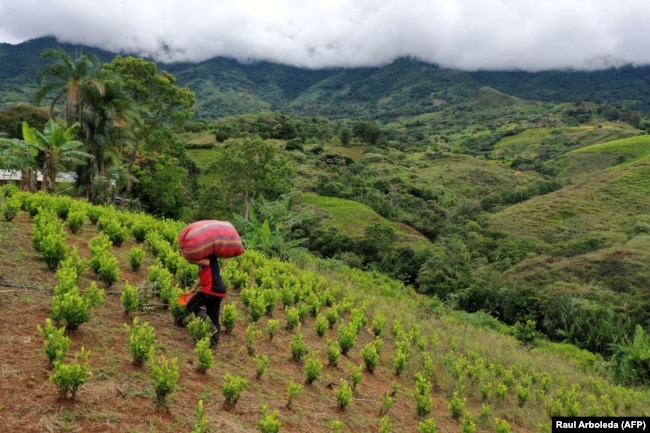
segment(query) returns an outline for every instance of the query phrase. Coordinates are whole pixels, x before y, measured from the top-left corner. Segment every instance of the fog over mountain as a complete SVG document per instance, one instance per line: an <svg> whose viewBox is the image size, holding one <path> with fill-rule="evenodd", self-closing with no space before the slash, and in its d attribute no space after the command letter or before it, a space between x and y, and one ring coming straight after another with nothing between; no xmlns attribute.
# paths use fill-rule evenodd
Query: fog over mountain
<svg viewBox="0 0 650 433"><path fill-rule="evenodd" d="M15 0L0 1L0 42L13 44L43 36L54 36L61 42L87 45L111 51L137 54L165 62L187 61L197 62L218 56L232 57L243 61L262 60L310 68L337 66L373 66L385 64L398 57L409 56L445 67L468 70L502 70L517 69L533 71L570 68L584 70L600 69L625 64L650 65L650 51L646 47L650 34L650 2L643 0L489 0L219 0Z"/></svg>

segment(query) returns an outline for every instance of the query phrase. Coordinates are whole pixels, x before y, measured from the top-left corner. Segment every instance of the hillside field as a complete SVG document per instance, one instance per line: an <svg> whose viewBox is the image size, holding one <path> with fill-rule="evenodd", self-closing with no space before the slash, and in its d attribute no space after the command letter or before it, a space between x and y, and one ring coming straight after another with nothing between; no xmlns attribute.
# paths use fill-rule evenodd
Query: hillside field
<svg viewBox="0 0 650 433"><path fill-rule="evenodd" d="M107 218L118 220L129 230L124 242L109 249L119 264L119 280L109 286L89 268L84 269L77 284L84 294L93 281L107 292L104 304L93 309L88 321L65 333L73 342L65 362L71 365L82 346L89 351L89 375L73 401L60 398L54 383L48 379L53 372L44 355L43 338L38 329L49 315L60 278L46 266L32 246L35 219L27 210L42 212L62 199L18 194L26 209L10 221L0 221L0 245L5 253L0 256L2 294L0 305L6 312L0 330L3 380L0 385L0 421L8 431L45 432L147 432L190 431L198 419L194 409L202 399L209 432L226 431L238 432L259 431L265 403L285 432L375 431L412 432L425 420L433 420L439 432L463 432L471 423L478 432L491 432L506 426L517 432L550 431L550 414L645 415L650 411L649 392L612 385L606 378L597 356L570 346L541 341L534 347L524 347L509 328L483 313L471 315L450 310L437 300L418 295L401 284L375 273L367 273L306 258L300 267L265 258L253 250L225 262L224 273L230 292L221 310L233 305L237 315L232 332L224 334L214 354L214 365L202 374L188 329L175 325L170 310L151 288L151 268L170 264L176 254L171 238L180 225L169 221L165 224L133 214L124 214L74 201L71 208L80 207L106 224ZM134 317L151 324L155 332L155 359L177 360L179 378L165 404L156 403L152 381L152 359L140 367L132 366L128 328ZM105 231L87 219L76 234L64 228L69 257L74 246L82 258L93 259L89 245ZM144 220L150 222L142 265L136 272L130 269L128 255L137 244L135 232ZM340 341L355 323L359 323L351 350L330 366L327 340ZM227 372L248 382L235 406L225 405L224 387ZM143 308L127 315L120 297L127 285L140 287ZM342 411L337 393L345 383L352 384L354 375L360 380L346 409ZM276 302L259 317L252 314L256 298L270 295ZM318 359L324 368L312 384L305 383L306 366ZM364 352L381 341L377 366L370 372ZM309 353L298 361L294 359L293 340L300 333ZM330 314L336 315L336 321L319 337L316 324ZM288 330L288 310L304 311L298 327ZM268 326L273 318L281 324L273 340L268 336ZM301 389L287 408L289 384L299 385ZM257 378L258 360L266 356L269 367ZM400 352L406 361L398 375L395 359Z"/></svg>

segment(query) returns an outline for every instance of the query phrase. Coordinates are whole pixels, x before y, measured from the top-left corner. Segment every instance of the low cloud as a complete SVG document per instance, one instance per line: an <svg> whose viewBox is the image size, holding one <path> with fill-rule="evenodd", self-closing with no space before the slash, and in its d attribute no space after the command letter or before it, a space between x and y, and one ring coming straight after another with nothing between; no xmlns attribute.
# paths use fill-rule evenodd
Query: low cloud
<svg viewBox="0 0 650 433"><path fill-rule="evenodd" d="M638 0L490 0L312 0L114 0L110 1L60 0L23 0L0 3L0 41L14 43L43 36L55 36L62 42L83 44L111 51L149 56L163 62L189 61L198 62L217 56L233 57L243 61L265 60L309 68L371 66L386 64L398 57L409 56L446 67L469 70L484 69L498 70L599 69L626 64L643 65L650 64L650 51L646 48L650 35L650 26L645 22L650 15L650 2Z"/></svg>

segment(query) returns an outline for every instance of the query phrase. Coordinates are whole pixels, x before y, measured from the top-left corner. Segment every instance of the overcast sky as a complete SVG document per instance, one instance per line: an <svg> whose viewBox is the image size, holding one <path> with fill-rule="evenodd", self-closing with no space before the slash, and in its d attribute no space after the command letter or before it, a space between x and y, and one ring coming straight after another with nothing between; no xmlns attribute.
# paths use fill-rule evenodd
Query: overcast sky
<svg viewBox="0 0 650 433"><path fill-rule="evenodd" d="M218 55L247 60L266 60L305 67L382 65L402 56L410 56L442 66L468 70L483 69L513 69L536 70L568 68L581 69L597 69L625 64L650 65L650 0L0 0L0 42L15 43L43 36L55 36L62 42L86 44L111 51L150 56L159 61L201 61Z"/></svg>

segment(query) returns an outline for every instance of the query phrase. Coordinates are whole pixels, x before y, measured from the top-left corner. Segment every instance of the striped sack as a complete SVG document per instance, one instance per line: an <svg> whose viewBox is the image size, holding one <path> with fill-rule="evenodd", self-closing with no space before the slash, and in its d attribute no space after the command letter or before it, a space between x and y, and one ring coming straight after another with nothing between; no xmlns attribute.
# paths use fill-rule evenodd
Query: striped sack
<svg viewBox="0 0 650 433"><path fill-rule="evenodd" d="M191 260L201 260L213 254L221 258L229 258L244 254L244 249L239 234L231 223L227 221L209 220L202 220L190 224L181 231L178 236L178 240L181 252L186 259Z"/></svg>

